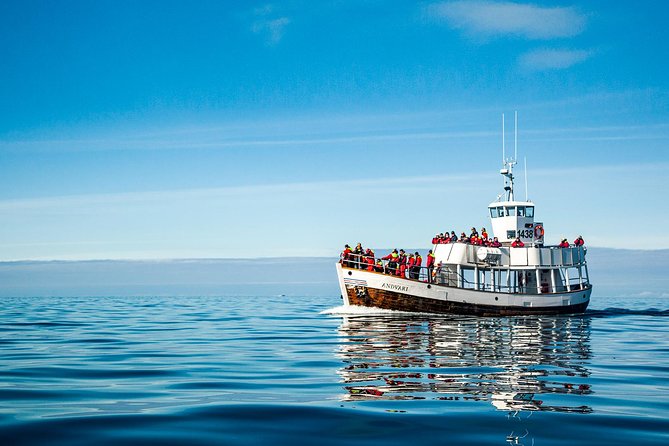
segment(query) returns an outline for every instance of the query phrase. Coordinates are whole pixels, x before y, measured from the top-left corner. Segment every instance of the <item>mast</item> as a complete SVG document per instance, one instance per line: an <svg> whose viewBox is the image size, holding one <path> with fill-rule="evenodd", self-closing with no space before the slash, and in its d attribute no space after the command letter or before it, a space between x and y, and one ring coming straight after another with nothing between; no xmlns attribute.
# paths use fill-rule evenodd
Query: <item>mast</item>
<svg viewBox="0 0 669 446"><path fill-rule="evenodd" d="M504 177L504 189L506 193L506 201L514 201L514 184L513 167L516 163L517 149L517 111L516 113L516 130L514 154L514 158L506 158L505 152L504 121L504 114L502 114L503 156L503 168L499 171Z"/></svg>

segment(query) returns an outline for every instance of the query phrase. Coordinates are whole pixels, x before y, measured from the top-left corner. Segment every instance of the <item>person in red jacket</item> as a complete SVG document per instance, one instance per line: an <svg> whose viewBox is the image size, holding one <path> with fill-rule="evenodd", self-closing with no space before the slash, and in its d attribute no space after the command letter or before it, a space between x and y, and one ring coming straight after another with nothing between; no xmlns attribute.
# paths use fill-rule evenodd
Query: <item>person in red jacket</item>
<svg viewBox="0 0 669 446"><path fill-rule="evenodd" d="M517 237L513 243L510 245L514 248L521 248L525 246L521 239Z"/></svg>
<svg viewBox="0 0 669 446"><path fill-rule="evenodd" d="M584 244L584 240L580 234L576 240L574 240L574 245L577 246L583 246Z"/></svg>
<svg viewBox="0 0 669 446"><path fill-rule="evenodd" d="M374 257L372 256L366 256L365 259L366 265L367 263L367 267L366 269L371 272L375 270L375 264Z"/></svg>
<svg viewBox="0 0 669 446"><path fill-rule="evenodd" d="M399 263L399 267L397 271L397 275L401 277L406 277L407 261L407 257L404 250L400 248L398 262Z"/></svg>
<svg viewBox="0 0 669 446"><path fill-rule="evenodd" d="M568 248L570 246L569 243L566 238L561 241L561 242L558 246L561 248Z"/></svg>
<svg viewBox="0 0 669 446"><path fill-rule="evenodd" d="M347 243L343 252L341 256L342 257L341 262L345 267L350 267L350 263L349 262L352 251L349 245Z"/></svg>
<svg viewBox="0 0 669 446"><path fill-rule="evenodd" d="M485 228L486 227L482 227L481 232L481 236L483 240L487 240L489 237L487 232Z"/></svg>
<svg viewBox="0 0 669 446"><path fill-rule="evenodd" d="M502 245L499 241L497 237L494 237L494 238L490 244L490 248L491 247L497 248L502 246Z"/></svg>
<svg viewBox="0 0 669 446"><path fill-rule="evenodd" d="M373 251L369 248L367 248L364 253L364 255L362 258L363 264L366 270L369 271L374 271L375 260Z"/></svg>
<svg viewBox="0 0 669 446"><path fill-rule="evenodd" d="M408 278L413 279L414 268L415 264L415 259L414 254L410 253L409 252L407 264L408 270Z"/></svg>
<svg viewBox="0 0 669 446"><path fill-rule="evenodd" d="M426 265L428 277L428 282L431 283L432 281L432 276L434 268L435 258L435 257L432 250L429 250L428 255L427 253Z"/></svg>
<svg viewBox="0 0 669 446"><path fill-rule="evenodd" d="M382 257L383 260L387 260L388 261L387 266L387 273L390 274L394 275L396 274L398 259L399 261L399 255L396 248L391 253L386 256Z"/></svg>
<svg viewBox="0 0 669 446"><path fill-rule="evenodd" d="M415 252L414 276L413 278L415 279L419 279L420 277L420 273L422 262L422 258L419 253L420 252Z"/></svg>

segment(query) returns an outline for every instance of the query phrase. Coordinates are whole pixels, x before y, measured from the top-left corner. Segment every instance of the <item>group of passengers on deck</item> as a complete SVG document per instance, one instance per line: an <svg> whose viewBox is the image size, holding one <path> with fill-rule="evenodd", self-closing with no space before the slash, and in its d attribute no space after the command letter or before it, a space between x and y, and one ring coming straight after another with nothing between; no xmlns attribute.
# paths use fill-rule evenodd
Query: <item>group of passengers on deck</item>
<svg viewBox="0 0 669 446"><path fill-rule="evenodd" d="M427 268L427 278L430 282L434 275L435 257L432 250L428 251L425 267L421 266L424 260L418 251L408 254L402 249L395 249L386 256L377 259L373 250L369 248L364 249L359 242L353 250L347 243L341 257L341 263L346 267L394 275L401 277L418 280L421 274L421 268ZM469 237L463 231L458 239L454 231L437 234L432 240L432 244L463 243L487 247L502 247L497 237L490 238L485 228L481 228L481 235L473 226ZM526 245L517 237L510 245L514 248L520 248ZM584 239L580 235L574 241L573 245L578 247L584 245ZM570 245L566 238L562 240L558 247L567 249Z"/></svg>
<svg viewBox="0 0 669 446"><path fill-rule="evenodd" d="M490 238L485 228L483 227L480 234L475 227L472 227L470 235L468 237L465 232L462 232L459 238L456 235L455 231L447 232L449 231L435 235L432 240L432 244L464 243L481 246L490 247L500 247L503 245L499 242L497 237Z"/></svg>
<svg viewBox="0 0 669 446"><path fill-rule="evenodd" d="M423 263L423 259L421 255L417 250L415 253L407 253L402 249L399 250L395 249L387 255L379 259L375 259L375 253L370 248L364 249L359 242L353 250L347 243L342 254L342 264L347 267L361 269L389 274L411 279L419 279L420 274ZM429 250L425 265L430 275L434 266L434 262L435 258L432 250Z"/></svg>

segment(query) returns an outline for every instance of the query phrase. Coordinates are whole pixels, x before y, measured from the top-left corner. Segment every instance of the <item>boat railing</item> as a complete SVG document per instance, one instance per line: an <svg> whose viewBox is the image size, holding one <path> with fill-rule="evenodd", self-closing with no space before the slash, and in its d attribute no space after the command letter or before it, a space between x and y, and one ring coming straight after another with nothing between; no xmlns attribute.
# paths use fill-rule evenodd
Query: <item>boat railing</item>
<svg viewBox="0 0 669 446"><path fill-rule="evenodd" d="M587 251L585 247L577 247L575 246L564 248L557 246L533 246L522 248L516 248L506 246L498 248L501 254L498 263L512 267L521 266L553 267L558 266L576 266L586 264L585 256ZM462 251L451 251L454 252L461 252L463 256L461 261L471 264L487 264L487 262L480 260L477 256L477 251L482 246L472 245L464 245L467 247Z"/></svg>
<svg viewBox="0 0 669 446"><path fill-rule="evenodd" d="M418 281L426 283L473 290L514 294L548 294L555 292L573 291L588 288L589 282L581 277L569 277L555 289L550 286L540 286L538 290L536 284L528 284L518 280L512 281L507 285L506 281L502 282L486 281L484 276L484 280L472 280L463 274L444 265L434 265L430 267L425 266L401 267L400 263L384 259L373 258L373 263L368 262L369 257L362 255L352 254L347 258L341 258L340 262L343 267L394 276L399 278ZM517 272L522 270L512 270Z"/></svg>

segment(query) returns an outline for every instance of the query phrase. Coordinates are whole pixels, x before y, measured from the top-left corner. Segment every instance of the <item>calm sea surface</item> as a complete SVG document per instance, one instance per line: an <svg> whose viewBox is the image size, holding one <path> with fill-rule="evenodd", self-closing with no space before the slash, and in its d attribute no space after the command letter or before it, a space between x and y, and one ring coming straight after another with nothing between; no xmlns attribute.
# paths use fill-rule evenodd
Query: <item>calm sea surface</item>
<svg viewBox="0 0 669 446"><path fill-rule="evenodd" d="M488 318L429 316L362 311L346 316L339 297L244 297L2 298L0 309L0 444L114 445L119 444L220 444L417 445L428 444L555 445L669 444L669 299L594 299L585 316Z"/></svg>

